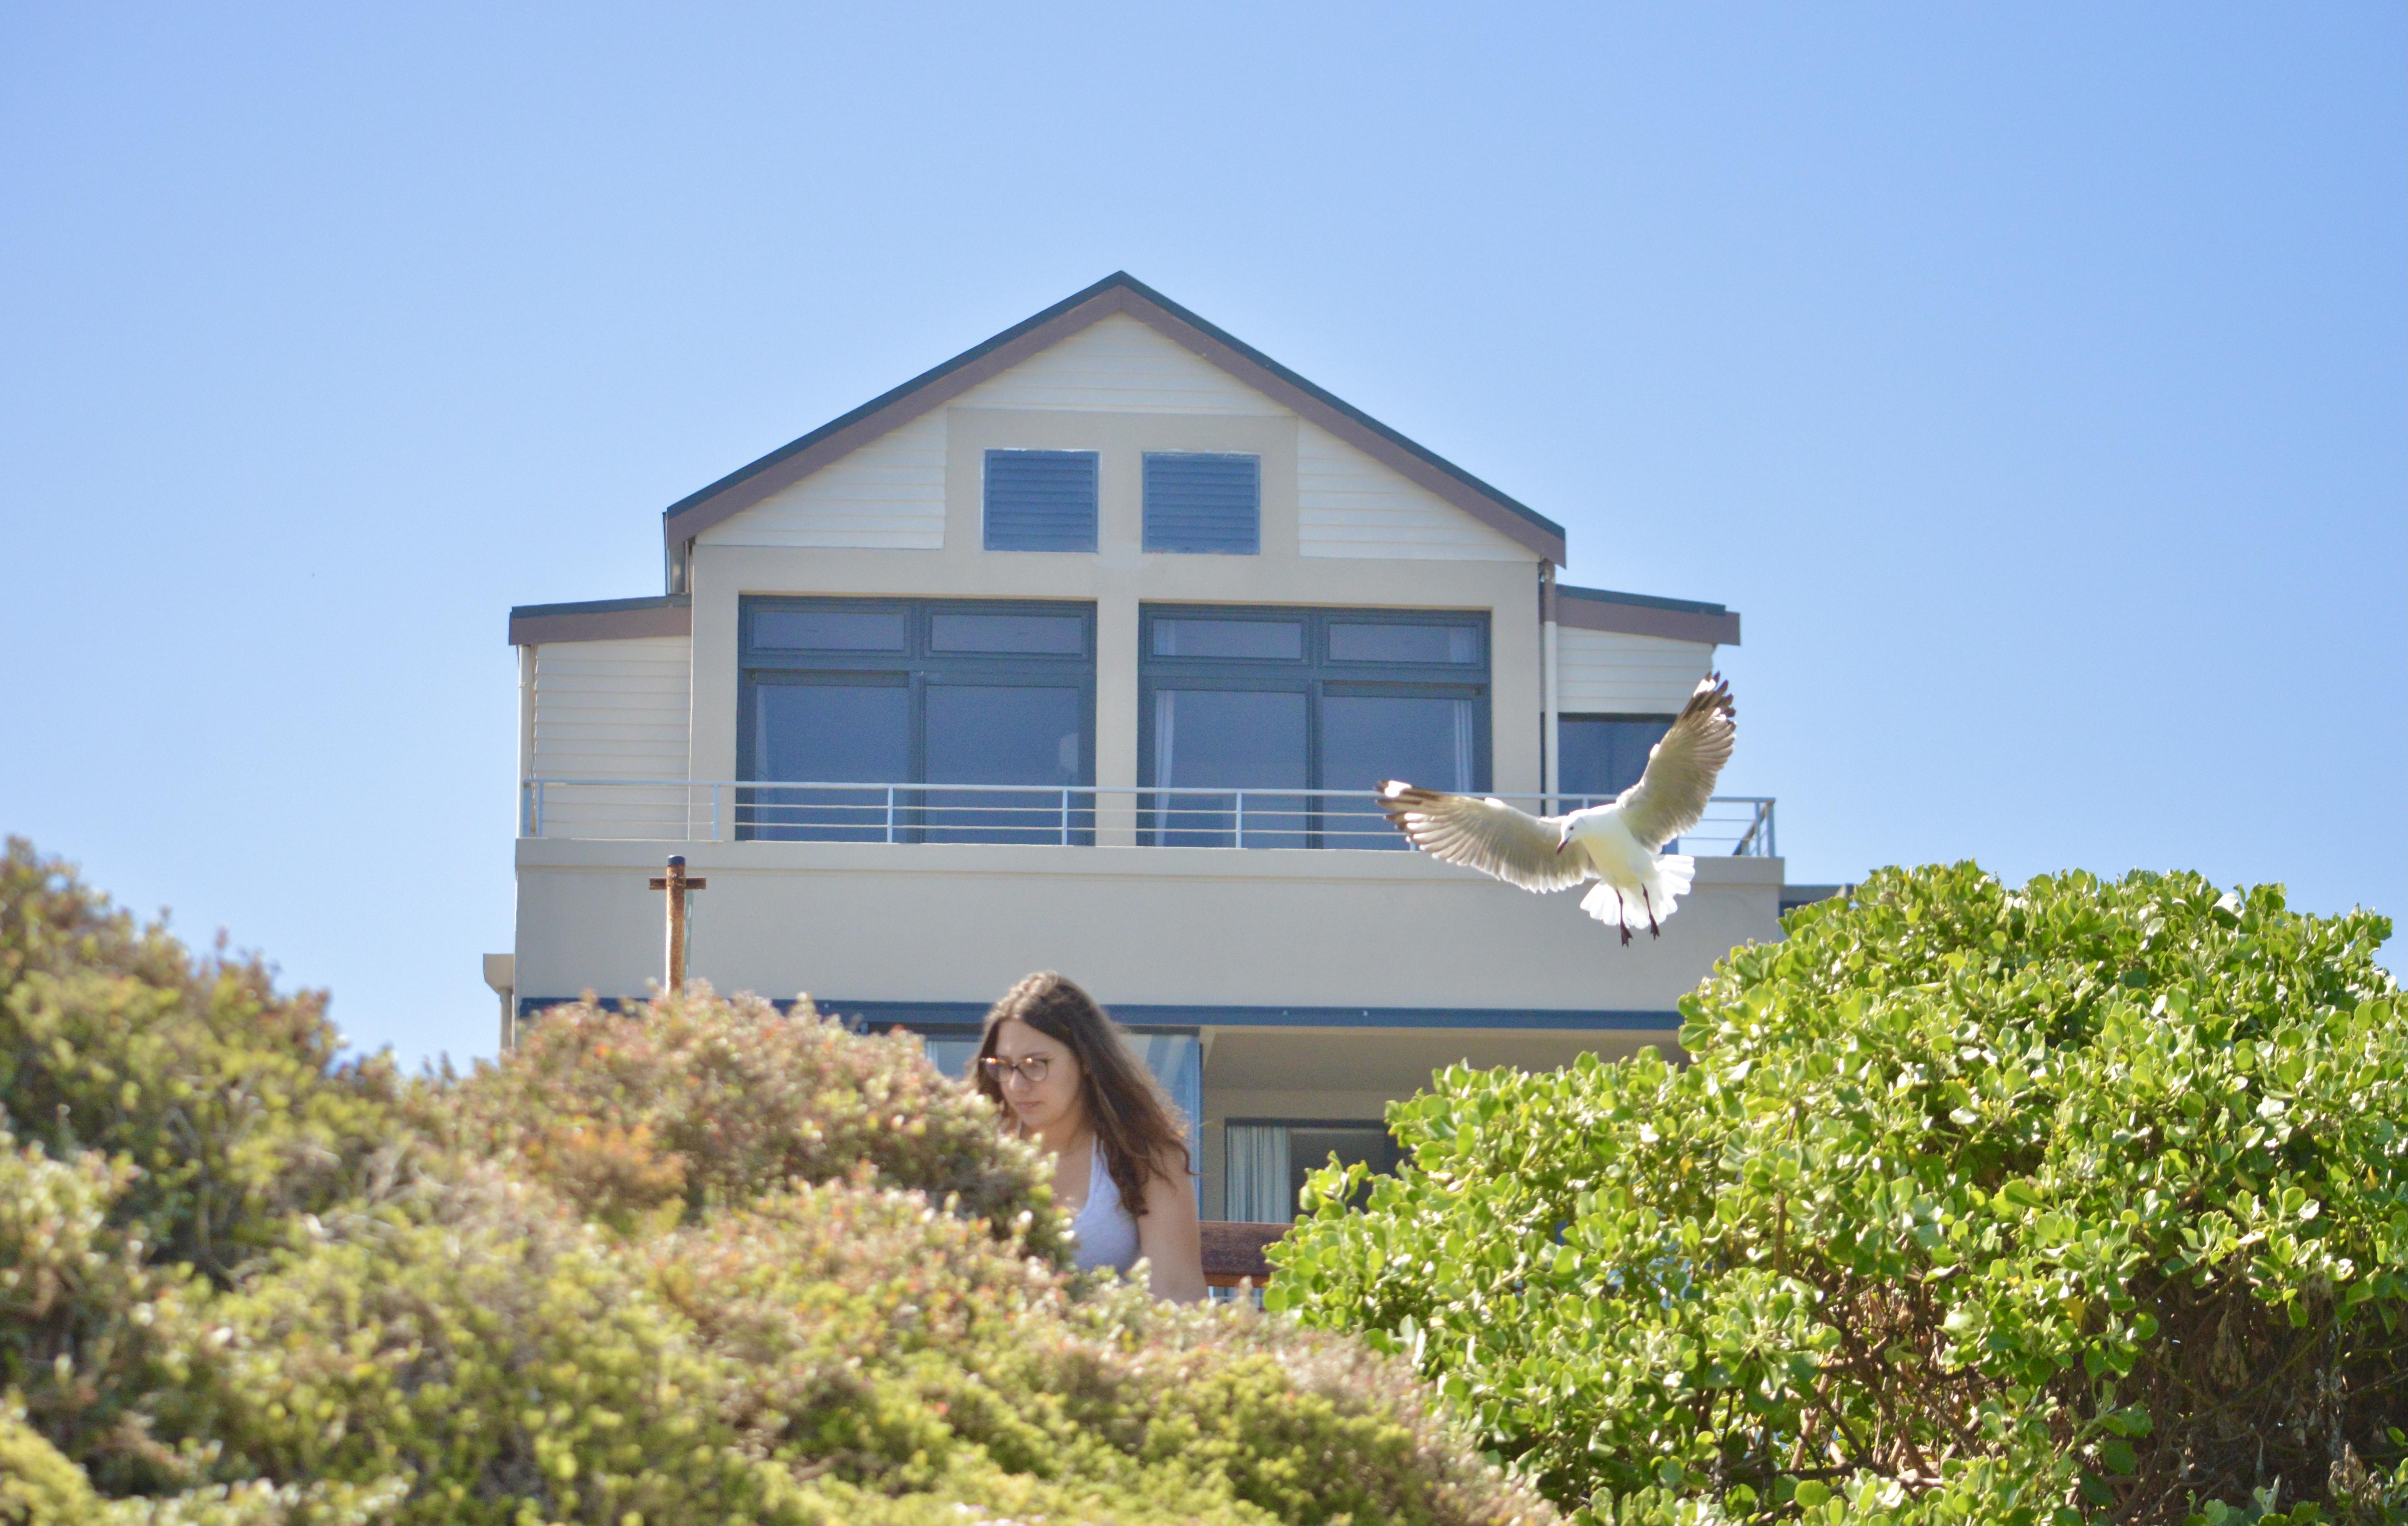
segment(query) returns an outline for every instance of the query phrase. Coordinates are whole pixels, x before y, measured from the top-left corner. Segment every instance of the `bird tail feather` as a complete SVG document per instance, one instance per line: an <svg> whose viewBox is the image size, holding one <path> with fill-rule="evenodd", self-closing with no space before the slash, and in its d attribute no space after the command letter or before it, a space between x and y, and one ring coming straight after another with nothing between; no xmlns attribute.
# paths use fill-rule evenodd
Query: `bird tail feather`
<svg viewBox="0 0 2408 1526"><path fill-rule="evenodd" d="M1580 905L1586 914L1610 926L1618 925L1639 931L1650 927L1650 908L1656 923L1660 925L1675 909L1678 899L1691 890L1695 875L1695 857L1687 855L1668 855L1655 859L1641 890L1617 891L1611 884L1601 881L1588 889Z"/></svg>

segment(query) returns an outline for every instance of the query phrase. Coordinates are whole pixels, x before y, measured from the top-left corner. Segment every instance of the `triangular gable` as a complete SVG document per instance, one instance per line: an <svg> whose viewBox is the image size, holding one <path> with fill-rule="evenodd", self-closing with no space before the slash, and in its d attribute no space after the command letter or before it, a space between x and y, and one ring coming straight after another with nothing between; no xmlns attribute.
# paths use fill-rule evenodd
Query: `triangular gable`
<svg viewBox="0 0 2408 1526"><path fill-rule="evenodd" d="M1562 527L1284 367L1125 274L1117 273L701 490L665 511L665 538L673 549L866 444L957 398L1116 313L1125 313L1280 407L1287 409L1543 558L1560 565L1566 557Z"/></svg>

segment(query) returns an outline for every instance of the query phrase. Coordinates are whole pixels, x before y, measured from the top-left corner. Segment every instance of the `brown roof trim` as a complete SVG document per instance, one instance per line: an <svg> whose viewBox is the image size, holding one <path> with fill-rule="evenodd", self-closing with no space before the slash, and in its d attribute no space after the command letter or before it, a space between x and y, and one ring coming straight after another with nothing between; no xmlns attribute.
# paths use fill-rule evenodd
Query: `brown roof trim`
<svg viewBox="0 0 2408 1526"><path fill-rule="evenodd" d="M665 538L672 545L690 540L862 445L910 422L1114 312L1127 314L1451 503L1558 566L1565 560L1564 530L1558 525L1328 393L1125 274L1116 273L669 507L664 513Z"/></svg>
<svg viewBox="0 0 2408 1526"><path fill-rule="evenodd" d="M1741 616L1721 605L1557 584L1554 587L1547 616L1565 627L1731 646L1741 645Z"/></svg>
<svg viewBox="0 0 2408 1526"><path fill-rule="evenodd" d="M521 646L592 641L692 635L691 596L669 596L514 607L510 612L509 629L510 645Z"/></svg>

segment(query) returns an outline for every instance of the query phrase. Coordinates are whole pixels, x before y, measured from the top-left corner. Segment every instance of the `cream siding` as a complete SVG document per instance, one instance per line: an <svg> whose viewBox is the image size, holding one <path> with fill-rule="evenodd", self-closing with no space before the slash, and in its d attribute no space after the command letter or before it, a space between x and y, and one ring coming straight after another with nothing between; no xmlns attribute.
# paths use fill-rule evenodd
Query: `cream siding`
<svg viewBox="0 0 2408 1526"><path fill-rule="evenodd" d="M699 536L703 544L786 547L931 550L942 547L945 517L946 424L941 409L912 421L851 453Z"/></svg>
<svg viewBox="0 0 2408 1526"><path fill-rule="evenodd" d="M1289 410L1130 316L1116 313L1092 324L964 394L954 404L964 408L1132 412L1283 415Z"/></svg>
<svg viewBox="0 0 2408 1526"><path fill-rule="evenodd" d="M1564 627L1559 627L1557 669L1560 713L1670 714L1679 712L1697 682L1712 669L1713 644Z"/></svg>
<svg viewBox="0 0 2408 1526"><path fill-rule="evenodd" d="M691 641L684 636L539 644L535 649L533 774L538 780L683 779L687 776ZM584 789L569 785L546 785L542 791L543 829L548 833L627 838L684 838L690 830L688 792L681 787L657 790Z"/></svg>
<svg viewBox="0 0 2408 1526"><path fill-rule="evenodd" d="M1536 561L1534 554L1317 426L1299 420L1297 452L1299 554L1306 556L1460 560Z"/></svg>

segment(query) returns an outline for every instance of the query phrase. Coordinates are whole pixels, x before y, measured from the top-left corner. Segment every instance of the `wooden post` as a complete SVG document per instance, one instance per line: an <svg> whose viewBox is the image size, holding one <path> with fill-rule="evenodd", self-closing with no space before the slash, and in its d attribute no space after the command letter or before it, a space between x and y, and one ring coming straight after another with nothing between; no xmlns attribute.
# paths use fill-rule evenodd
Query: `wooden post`
<svg viewBox="0 0 2408 1526"><path fill-rule="evenodd" d="M686 980L687 892L706 888L708 879L687 876L685 859L681 855L667 857L666 875L650 878L650 888L666 892L666 989L671 993L681 991Z"/></svg>

